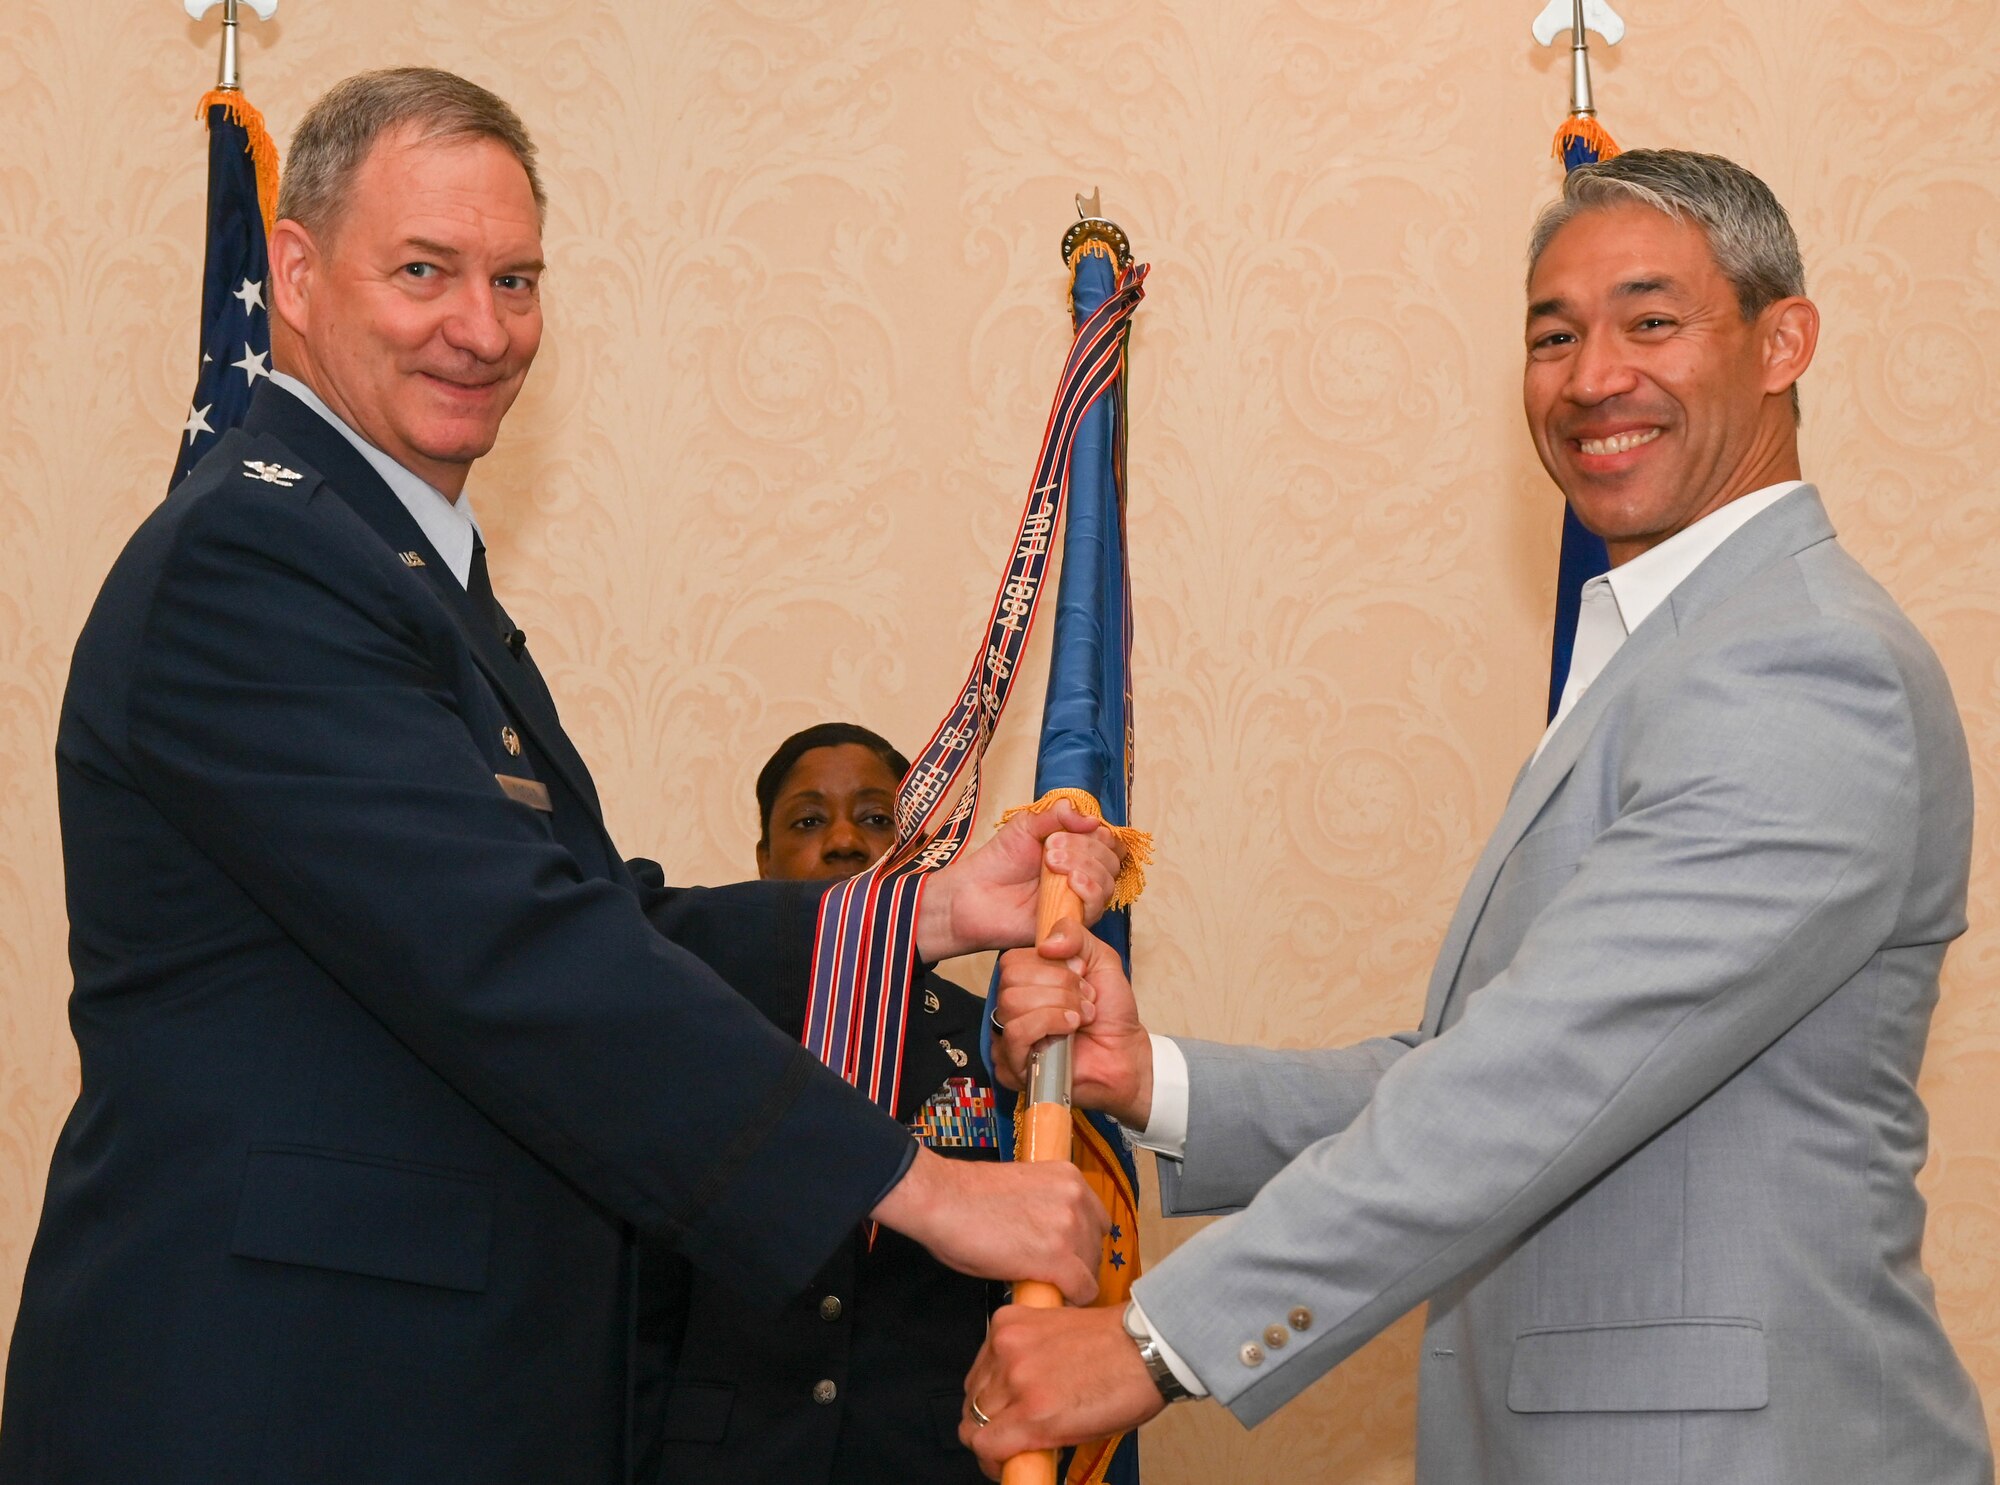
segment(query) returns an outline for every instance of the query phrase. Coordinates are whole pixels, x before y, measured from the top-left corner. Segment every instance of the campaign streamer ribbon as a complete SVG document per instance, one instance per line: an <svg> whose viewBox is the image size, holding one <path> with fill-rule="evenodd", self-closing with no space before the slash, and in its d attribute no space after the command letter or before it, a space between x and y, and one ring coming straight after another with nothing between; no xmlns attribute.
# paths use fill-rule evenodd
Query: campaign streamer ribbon
<svg viewBox="0 0 2000 1485"><path fill-rule="evenodd" d="M1121 272L1116 290L1077 329L1055 397L1019 526L981 644L960 694L900 784L896 806L897 842L874 867L832 886L821 901L803 1042L822 1062L892 1115L899 1095L909 987L918 960L914 936L924 879L951 861L968 836L978 808L981 759L1004 709L1037 611L1055 532L1067 496L1072 446L1085 412L1120 380L1130 319L1142 298L1147 265L1136 264Z"/></svg>

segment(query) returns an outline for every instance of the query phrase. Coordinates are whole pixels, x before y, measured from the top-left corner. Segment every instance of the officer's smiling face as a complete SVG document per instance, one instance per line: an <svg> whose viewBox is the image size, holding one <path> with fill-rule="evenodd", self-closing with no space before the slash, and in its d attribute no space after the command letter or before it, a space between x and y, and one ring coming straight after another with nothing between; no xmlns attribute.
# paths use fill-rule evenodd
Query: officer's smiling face
<svg viewBox="0 0 2000 1485"><path fill-rule="evenodd" d="M801 755L780 785L757 855L760 878L786 880L835 880L855 874L880 857L894 842L894 802L898 779L871 747L847 743L811 749Z"/></svg>
<svg viewBox="0 0 2000 1485"><path fill-rule="evenodd" d="M296 335L297 373L355 430L402 465L455 499L472 461L488 452L537 352L542 326L538 286L543 267L538 213L526 172L503 143L487 138L424 141L407 128L379 138L356 171L344 212L316 239L295 223L282 223L272 243L279 312Z"/></svg>

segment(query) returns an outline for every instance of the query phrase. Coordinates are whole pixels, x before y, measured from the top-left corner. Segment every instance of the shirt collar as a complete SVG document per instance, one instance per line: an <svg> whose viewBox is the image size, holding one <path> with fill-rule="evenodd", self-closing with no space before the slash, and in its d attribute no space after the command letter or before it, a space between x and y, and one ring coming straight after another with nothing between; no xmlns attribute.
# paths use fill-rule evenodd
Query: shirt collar
<svg viewBox="0 0 2000 1485"><path fill-rule="evenodd" d="M306 383L280 370L269 373L270 379L322 417L343 436L383 479L461 584L467 585L475 541L481 530L468 496L462 492L455 502L358 435Z"/></svg>
<svg viewBox="0 0 2000 1485"><path fill-rule="evenodd" d="M1768 486L1733 500L1635 558L1592 579L1584 586L1586 600L1594 589L1610 588L1626 633L1633 633L1671 594L1687 578L1732 535L1765 510L1806 483L1801 480L1791 480Z"/></svg>

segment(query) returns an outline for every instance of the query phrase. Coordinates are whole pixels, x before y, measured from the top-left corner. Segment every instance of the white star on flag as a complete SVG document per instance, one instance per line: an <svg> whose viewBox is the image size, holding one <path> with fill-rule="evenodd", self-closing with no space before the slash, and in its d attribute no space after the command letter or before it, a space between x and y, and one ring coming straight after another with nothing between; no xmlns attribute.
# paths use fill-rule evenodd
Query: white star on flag
<svg viewBox="0 0 2000 1485"><path fill-rule="evenodd" d="M239 289L231 295L242 302L246 315L252 310L265 308L262 298L262 281L253 282L246 278Z"/></svg>
<svg viewBox="0 0 2000 1485"><path fill-rule="evenodd" d="M215 431L207 420L207 414L212 410L213 404L200 407L192 407L183 431L190 446L198 434L206 432L211 433Z"/></svg>
<svg viewBox="0 0 2000 1485"><path fill-rule="evenodd" d="M246 342L243 358L231 364L233 368L244 370L248 382L252 385L259 376L269 377L270 373L268 367L263 363L266 352L254 351Z"/></svg>

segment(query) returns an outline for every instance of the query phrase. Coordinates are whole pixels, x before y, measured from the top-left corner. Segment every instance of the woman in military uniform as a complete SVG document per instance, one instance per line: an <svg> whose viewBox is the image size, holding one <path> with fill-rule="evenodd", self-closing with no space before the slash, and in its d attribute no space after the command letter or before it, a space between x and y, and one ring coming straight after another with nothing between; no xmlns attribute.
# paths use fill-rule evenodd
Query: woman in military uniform
<svg viewBox="0 0 2000 1485"><path fill-rule="evenodd" d="M664 1394L659 1485L874 1485L910 1481L973 1485L983 1479L972 1454L956 1440L964 1379L1003 1287L952 1272L910 1240L883 1228L872 1240L859 1230L840 1247L805 1293L779 1309L759 1308L698 1273L690 1278L677 1358ZM894 842L894 792L909 764L887 741L863 727L833 722L807 729L784 742L760 772L756 790L762 830L756 850L760 878L836 880L864 869ZM977 1058L982 999L926 971L913 994L897 1117L942 1156L975 1160L999 1158L990 1079ZM783 1004L768 989L750 995L787 1032L801 1033L806 1009L795 987Z"/></svg>

